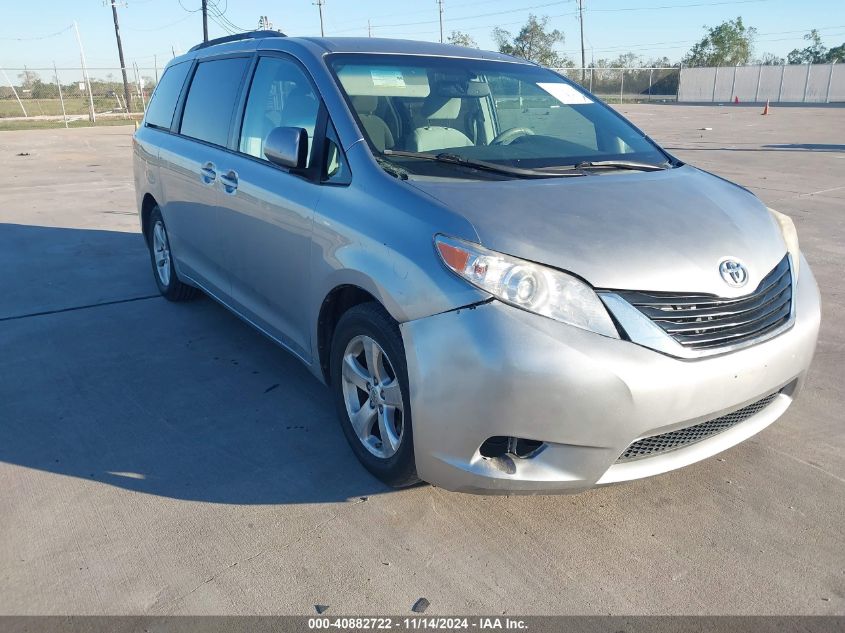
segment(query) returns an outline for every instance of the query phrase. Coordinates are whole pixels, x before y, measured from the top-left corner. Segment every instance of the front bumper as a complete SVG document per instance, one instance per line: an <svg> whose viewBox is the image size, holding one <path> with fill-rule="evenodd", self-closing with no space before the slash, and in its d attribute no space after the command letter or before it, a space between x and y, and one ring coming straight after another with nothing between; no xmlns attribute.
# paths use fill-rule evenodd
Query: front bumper
<svg viewBox="0 0 845 633"><path fill-rule="evenodd" d="M803 385L815 349L820 319L819 289L804 257L794 289L795 321L789 330L770 340L728 354L695 360L674 358L629 342L604 337L493 301L401 324L407 357L417 472L422 479L449 490L484 493L526 493L575 492L599 485L654 475L699 461L740 442L772 423L784 412ZM740 408L780 389L779 395L761 411L733 427L697 443L636 461L615 463L629 445L640 438L684 428ZM478 449L491 436L511 436L545 442L545 446L532 457L512 459L504 470L498 460L483 457Z"/></svg>

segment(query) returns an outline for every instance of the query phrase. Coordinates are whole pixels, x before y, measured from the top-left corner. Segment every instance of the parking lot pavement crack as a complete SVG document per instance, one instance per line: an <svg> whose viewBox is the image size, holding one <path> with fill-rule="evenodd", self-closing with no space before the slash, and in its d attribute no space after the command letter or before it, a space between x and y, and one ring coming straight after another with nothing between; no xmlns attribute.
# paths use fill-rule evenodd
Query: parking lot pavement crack
<svg viewBox="0 0 845 633"><path fill-rule="evenodd" d="M75 311L138 301L160 298L158 293L153 295L148 295L84 305L30 313L5 317L0 317L0 322L23 319Z"/></svg>
<svg viewBox="0 0 845 633"><path fill-rule="evenodd" d="M260 551L244 559L235 561L229 565L221 569L214 573L206 579L198 584L191 590L162 605L154 610L159 611L165 606L176 604L188 597L204 586L212 582L230 570L241 564L249 562L265 553L265 549Z"/></svg>
<svg viewBox="0 0 845 633"><path fill-rule="evenodd" d="M841 483L845 483L845 479L842 478L830 472L822 467L780 450L771 446L767 446L766 449L809 467L815 470L825 474Z"/></svg>

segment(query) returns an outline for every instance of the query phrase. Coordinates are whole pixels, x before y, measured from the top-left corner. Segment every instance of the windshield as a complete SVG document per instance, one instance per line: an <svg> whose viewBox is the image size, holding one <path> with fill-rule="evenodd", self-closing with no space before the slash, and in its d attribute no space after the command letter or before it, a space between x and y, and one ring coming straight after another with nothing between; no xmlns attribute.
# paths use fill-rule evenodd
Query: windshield
<svg viewBox="0 0 845 633"><path fill-rule="evenodd" d="M445 154L463 159L525 169L568 167L598 161L622 161L661 165L669 158L634 128L586 92L549 70L526 64L455 58L395 55L345 54L331 56L330 63L372 149L412 172L425 169L412 153L422 153L434 156Z"/></svg>

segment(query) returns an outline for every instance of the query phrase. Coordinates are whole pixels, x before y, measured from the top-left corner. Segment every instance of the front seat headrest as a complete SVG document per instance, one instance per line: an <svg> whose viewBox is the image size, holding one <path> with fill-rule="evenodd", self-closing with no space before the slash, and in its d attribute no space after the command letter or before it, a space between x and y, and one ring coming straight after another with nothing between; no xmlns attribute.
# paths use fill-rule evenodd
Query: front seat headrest
<svg viewBox="0 0 845 633"><path fill-rule="evenodd" d="M425 118L432 119L448 119L452 120L457 119L460 113L462 102L461 98L451 98L435 97L433 96L426 99L423 104L421 109L421 113Z"/></svg>
<svg viewBox="0 0 845 633"><path fill-rule="evenodd" d="M371 95L357 95L351 97L352 103L355 110L360 114L373 114L378 106L378 97Z"/></svg>

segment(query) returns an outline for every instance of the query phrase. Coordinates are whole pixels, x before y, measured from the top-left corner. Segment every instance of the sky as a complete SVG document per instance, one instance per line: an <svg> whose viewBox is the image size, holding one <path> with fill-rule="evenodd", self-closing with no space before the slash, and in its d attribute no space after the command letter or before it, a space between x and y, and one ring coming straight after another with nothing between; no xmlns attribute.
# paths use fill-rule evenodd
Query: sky
<svg viewBox="0 0 845 633"><path fill-rule="evenodd" d="M703 25L713 26L738 16L758 31L754 54L771 53L784 57L791 49L805 46L801 36L812 28L819 29L828 48L845 42L845 0L583 0L587 59L613 58L630 51L649 59L664 56L676 62L703 34ZM0 0L0 66L8 71L24 68L78 67L80 56L72 24L77 21L89 68L119 68L110 0ZM183 52L202 39L200 0L127 0L117 3L126 62L144 69L163 66L174 54ZM530 13L549 17L549 27L563 31L567 39L557 50L580 62L579 34L576 0L443 0L445 34L457 29L469 33L482 48L495 48L491 33L496 26L517 32ZM323 0L324 28L327 36L368 36L368 20L373 35L435 41L439 40L438 0ZM226 28L257 29L259 16L267 15L275 27L294 37L320 35L320 20L315 0L209 0L214 17L209 24L210 38L228 34Z"/></svg>

